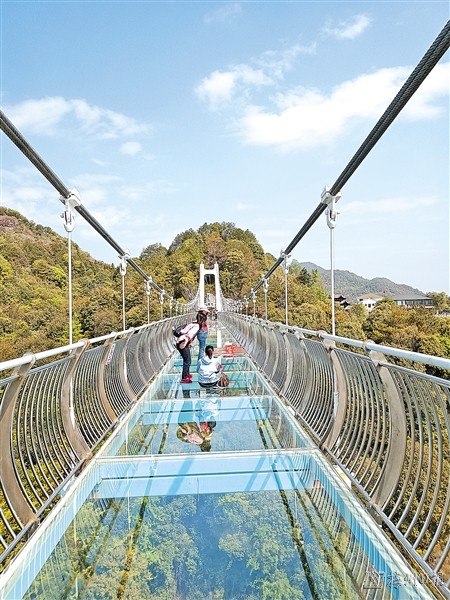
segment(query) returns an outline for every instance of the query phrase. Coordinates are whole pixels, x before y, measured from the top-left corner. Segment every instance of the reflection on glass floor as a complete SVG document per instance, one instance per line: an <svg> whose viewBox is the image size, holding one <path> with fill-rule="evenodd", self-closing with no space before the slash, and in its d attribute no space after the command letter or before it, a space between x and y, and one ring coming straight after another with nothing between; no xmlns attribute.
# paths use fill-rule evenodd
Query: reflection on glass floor
<svg viewBox="0 0 450 600"><path fill-rule="evenodd" d="M237 451L276 448L287 448L302 447L308 444L307 439L289 418L287 411L274 397L260 396L223 397L209 393L203 397L145 404L145 409L153 410L142 414L118 451L122 455L187 453L201 451L212 451L219 452L233 450ZM202 432L202 428L209 433L205 436L205 444L199 445L194 442L190 443L187 432Z"/></svg>
<svg viewBox="0 0 450 600"><path fill-rule="evenodd" d="M160 375L59 503L51 517L37 533L33 546L26 547L6 588L0 588L0 599L130 599L223 600L369 599L422 600L433 597L411 571L344 482L329 465L248 358L238 357L222 360L232 383L227 390L204 390L195 380L189 385L179 384L181 366L178 359ZM187 441L181 431L189 426L195 435ZM210 428L205 437L205 423Z"/></svg>

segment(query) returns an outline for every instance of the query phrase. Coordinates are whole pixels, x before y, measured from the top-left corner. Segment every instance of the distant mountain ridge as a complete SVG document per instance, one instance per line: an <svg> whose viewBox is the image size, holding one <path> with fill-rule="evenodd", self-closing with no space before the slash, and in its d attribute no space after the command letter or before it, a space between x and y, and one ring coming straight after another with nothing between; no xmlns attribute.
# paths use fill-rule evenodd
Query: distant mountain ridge
<svg viewBox="0 0 450 600"><path fill-rule="evenodd" d="M351 303L356 302L361 295L370 293L382 295L390 297L400 295L407 295L411 294L415 295L426 296L422 291L405 284L398 284L386 278L380 277L374 278L369 280L354 273L346 270L335 270L335 295L342 295ZM305 268L309 273L315 270L319 273L320 279L329 293L331 289L331 271L323 268L311 262L301 262L301 266Z"/></svg>

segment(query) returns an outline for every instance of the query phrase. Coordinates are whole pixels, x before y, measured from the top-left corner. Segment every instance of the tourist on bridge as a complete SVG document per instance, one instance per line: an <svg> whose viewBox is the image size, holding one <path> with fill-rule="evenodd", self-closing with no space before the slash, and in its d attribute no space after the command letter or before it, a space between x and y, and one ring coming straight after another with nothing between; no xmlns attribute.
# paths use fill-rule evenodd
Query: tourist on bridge
<svg viewBox="0 0 450 600"><path fill-rule="evenodd" d="M182 357L183 361L181 383L185 383L187 384L192 383L192 376L189 372L192 360L191 357L191 348L193 340L195 339L203 323L207 317L199 311L197 314L196 320L186 325L182 331L181 335L177 339L176 347Z"/></svg>
<svg viewBox="0 0 450 600"><path fill-rule="evenodd" d="M197 317L200 315L205 317L200 327L197 337L199 345L198 360L204 355L205 351L206 342L208 334L208 327L207 318L209 311L206 306L203 305L198 308L198 312Z"/></svg>
<svg viewBox="0 0 450 600"><path fill-rule="evenodd" d="M218 385L221 377L222 369L222 365L219 358L213 357L214 347L208 344L205 349L205 353L199 359L197 368L199 385L202 387L213 387Z"/></svg>

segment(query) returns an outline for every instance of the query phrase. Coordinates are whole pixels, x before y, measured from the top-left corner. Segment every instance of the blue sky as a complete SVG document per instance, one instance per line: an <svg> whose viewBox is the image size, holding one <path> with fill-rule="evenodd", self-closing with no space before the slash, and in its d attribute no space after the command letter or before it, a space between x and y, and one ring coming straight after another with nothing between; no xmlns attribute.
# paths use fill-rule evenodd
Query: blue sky
<svg viewBox="0 0 450 600"><path fill-rule="evenodd" d="M79 189L82 203L120 245L136 257L149 244L160 243L168 247L178 233L206 222L226 221L253 232L265 250L278 257L319 204L322 189L333 184L450 17L449 1L185 2L1 1L1 109L67 187ZM422 290L449 292L449 56L448 52L345 186L337 206L339 214L334 234L335 268L352 271L366 278L384 277ZM28 218L65 235L58 194L3 133L1 143L1 205L16 209ZM324 214L298 245L292 257L330 268L330 235ZM73 238L83 249L102 261L118 263L117 253L77 215Z"/></svg>

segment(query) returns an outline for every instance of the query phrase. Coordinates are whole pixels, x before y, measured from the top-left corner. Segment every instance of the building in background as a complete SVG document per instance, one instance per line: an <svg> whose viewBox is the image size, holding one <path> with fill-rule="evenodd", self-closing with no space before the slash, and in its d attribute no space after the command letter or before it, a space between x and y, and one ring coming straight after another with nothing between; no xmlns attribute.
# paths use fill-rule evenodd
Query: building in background
<svg viewBox="0 0 450 600"><path fill-rule="evenodd" d="M386 298L394 301L398 306L402 306L407 308L418 307L433 308L434 304L432 298L422 295L411 293L404 295L394 295L390 296L373 293L367 293L358 297L358 303L363 305L367 310L370 313L378 302Z"/></svg>
<svg viewBox="0 0 450 600"><path fill-rule="evenodd" d="M368 293L366 294L362 294L358 299L358 303L363 305L369 313L370 313L378 302L387 297L380 294Z"/></svg>
<svg viewBox="0 0 450 600"><path fill-rule="evenodd" d="M400 306L411 307L419 307L434 308L434 303L431 297L421 295L409 294L407 295L395 295L390 297L396 304Z"/></svg>

